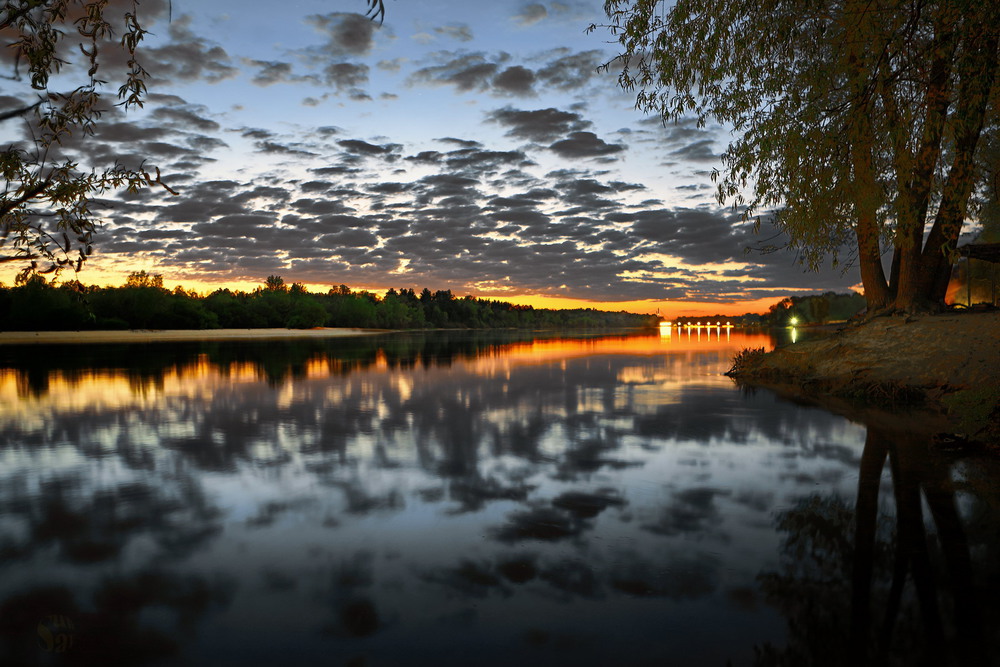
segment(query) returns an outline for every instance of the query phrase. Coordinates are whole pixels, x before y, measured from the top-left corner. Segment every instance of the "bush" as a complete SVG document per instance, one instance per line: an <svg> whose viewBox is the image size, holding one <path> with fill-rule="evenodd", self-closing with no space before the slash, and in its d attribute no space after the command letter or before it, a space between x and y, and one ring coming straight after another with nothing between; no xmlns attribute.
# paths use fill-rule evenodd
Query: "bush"
<svg viewBox="0 0 1000 667"><path fill-rule="evenodd" d="M763 346L758 348L745 348L741 350L733 357L732 366L726 375L731 376L737 376L743 374L756 367L762 362L766 351Z"/></svg>

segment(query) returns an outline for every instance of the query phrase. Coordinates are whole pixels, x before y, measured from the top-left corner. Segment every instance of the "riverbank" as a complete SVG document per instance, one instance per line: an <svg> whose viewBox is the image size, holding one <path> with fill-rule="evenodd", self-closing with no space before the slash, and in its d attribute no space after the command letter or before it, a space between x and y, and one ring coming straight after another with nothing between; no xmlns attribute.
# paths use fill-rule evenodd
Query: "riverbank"
<svg viewBox="0 0 1000 667"><path fill-rule="evenodd" d="M859 409L872 407L914 408L938 418L936 428L950 430L960 438L968 438L1000 449L1000 312L954 313L913 317L879 317L859 326L847 327L825 338L807 341L777 349L767 354L744 355L729 374L741 384L768 387L785 396L827 404L832 401L852 405Z"/></svg>
<svg viewBox="0 0 1000 667"><path fill-rule="evenodd" d="M380 329L343 328L286 329L281 328L262 329L169 330L121 330L81 331L0 332L0 345L55 344L147 343L161 342L287 339L309 339L375 335L388 332Z"/></svg>

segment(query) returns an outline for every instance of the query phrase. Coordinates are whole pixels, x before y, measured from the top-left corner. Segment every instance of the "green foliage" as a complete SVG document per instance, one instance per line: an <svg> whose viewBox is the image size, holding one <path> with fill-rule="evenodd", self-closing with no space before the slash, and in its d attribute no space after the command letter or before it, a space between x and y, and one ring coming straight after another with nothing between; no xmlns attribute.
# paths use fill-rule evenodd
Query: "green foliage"
<svg viewBox="0 0 1000 667"><path fill-rule="evenodd" d="M284 283L283 279L279 276L269 275L266 280L263 289L270 292L284 292L288 289Z"/></svg>
<svg viewBox="0 0 1000 667"><path fill-rule="evenodd" d="M163 289L163 284L162 275L158 274L149 274L143 270L136 272L130 273L126 280L126 287L142 288L149 287Z"/></svg>

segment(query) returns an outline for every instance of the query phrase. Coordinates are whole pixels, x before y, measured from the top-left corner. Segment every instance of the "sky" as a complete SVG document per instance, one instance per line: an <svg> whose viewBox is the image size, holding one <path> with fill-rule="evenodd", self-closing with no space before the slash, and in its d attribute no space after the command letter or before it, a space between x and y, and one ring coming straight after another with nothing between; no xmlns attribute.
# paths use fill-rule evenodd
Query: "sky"
<svg viewBox="0 0 1000 667"><path fill-rule="evenodd" d="M844 291L860 282L856 269L807 271L794 252L745 252L772 236L766 224L757 236L736 210L718 206L711 177L730 138L727 128L684 121L667 125L634 109L634 96L617 88L617 72L597 70L618 52L606 29L587 34L586 27L604 20L601 2L589 0L468 2L388 0L383 24L364 18L365 0L211 0L143 0L138 17L149 32L139 56L149 73L147 105L138 112L109 108L96 135L66 149L79 151L82 164L158 167L177 196L160 189L100 197L94 208L107 222L99 232L95 253L78 278L86 284L119 284L135 269L162 274L165 284L210 291L218 287L251 289L273 274L320 292L343 283L354 289L423 288L549 307L581 307L694 315L759 311L784 296L830 290ZM17 102L16 82L2 81L0 109ZM111 53L105 73L112 99L119 75ZM0 125L5 141L24 130L10 120ZM10 285L14 269L6 266L0 279Z"/></svg>

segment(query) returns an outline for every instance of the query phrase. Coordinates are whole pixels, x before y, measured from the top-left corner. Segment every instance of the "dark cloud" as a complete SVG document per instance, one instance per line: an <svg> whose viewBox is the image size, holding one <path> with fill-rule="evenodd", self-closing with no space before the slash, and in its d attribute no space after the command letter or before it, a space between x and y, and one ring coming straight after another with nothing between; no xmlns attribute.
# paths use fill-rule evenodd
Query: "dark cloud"
<svg viewBox="0 0 1000 667"><path fill-rule="evenodd" d="M568 138L555 142L549 146L550 150L565 158L579 158L598 157L610 155L624 151L625 146L621 144L608 144L591 132L587 131L577 131L569 134Z"/></svg>
<svg viewBox="0 0 1000 667"><path fill-rule="evenodd" d="M566 50L561 50L556 53L557 57L539 69L536 73L537 79L542 82L545 86L564 91L575 91L580 89L592 80L598 76L598 66L604 62L606 56L603 52L594 50L573 53Z"/></svg>
<svg viewBox="0 0 1000 667"><path fill-rule="evenodd" d="M207 111L203 106L185 105L157 106L151 113L152 117L179 129L189 130L194 129L204 132L219 131L220 125L215 121L206 117Z"/></svg>
<svg viewBox="0 0 1000 667"><path fill-rule="evenodd" d="M480 142L472 140L461 139L452 137L446 137L436 140L442 143L457 145L462 148L482 148L483 144Z"/></svg>
<svg viewBox="0 0 1000 667"><path fill-rule="evenodd" d="M515 65L506 69L495 77L492 82L494 89L514 95L521 96L527 96L535 94L533 88L535 81L535 76L532 71L519 65Z"/></svg>
<svg viewBox="0 0 1000 667"><path fill-rule="evenodd" d="M551 108L527 111L508 107L488 113L486 119L508 128L507 136L538 142L551 142L574 132L584 131L591 125L590 121L585 121L580 114Z"/></svg>
<svg viewBox="0 0 1000 667"><path fill-rule="evenodd" d="M202 80L213 83L236 76L239 71L232 63L232 59L222 47L212 43L191 31L192 16L183 15L173 19L169 27L170 42L164 46L155 48L143 48L143 63L154 80L175 81L187 81Z"/></svg>
<svg viewBox="0 0 1000 667"><path fill-rule="evenodd" d="M499 63L489 61L483 53L472 53L455 55L439 65L428 66L417 70L409 77L410 84L417 83L440 85L454 85L459 92L479 91L486 90L500 68Z"/></svg>
<svg viewBox="0 0 1000 667"><path fill-rule="evenodd" d="M368 83L369 77L369 68L367 65L346 63L334 63L324 67L324 81L329 85L335 86L339 90L349 89L356 90Z"/></svg>
<svg viewBox="0 0 1000 667"><path fill-rule="evenodd" d="M507 64L512 57L504 52L493 57L481 52L474 53L441 51L433 55L434 64L425 66L414 71L408 79L409 85L453 85L459 92L484 91L500 96L513 96L534 97L540 86L548 90L579 92L592 80L599 75L598 66L604 62L604 54L599 51L572 52L568 49L556 49L538 58L545 64L535 70L525 64Z"/></svg>
<svg viewBox="0 0 1000 667"><path fill-rule="evenodd" d="M341 56L346 55L360 56L366 55L371 51L374 41L374 33L378 25L361 14L351 13L332 13L323 15L310 15L305 21L327 37L327 42L320 50L325 55Z"/></svg>
<svg viewBox="0 0 1000 667"><path fill-rule="evenodd" d="M291 62L267 61L248 59L242 61L257 70L251 79L252 83L261 86L268 86L279 83L300 83L305 82L315 84L319 83L316 76L294 74Z"/></svg>
<svg viewBox="0 0 1000 667"><path fill-rule="evenodd" d="M255 142L255 147L258 152L276 155L284 155L292 157L312 157L317 154L301 147L301 144L287 144L269 140L264 140Z"/></svg>
<svg viewBox="0 0 1000 667"><path fill-rule="evenodd" d="M349 153L357 155L376 156L388 156L397 154L402 149L401 145L397 144L376 145L360 140L341 140L336 143Z"/></svg>
<svg viewBox="0 0 1000 667"><path fill-rule="evenodd" d="M275 135L269 130L258 128L248 128L241 131L241 136L245 138L249 138L257 140L267 140Z"/></svg>
<svg viewBox="0 0 1000 667"><path fill-rule="evenodd" d="M710 139L704 139L685 146L670 153L671 156L692 162L699 162L714 163L719 161L720 155L713 149L714 141Z"/></svg>

